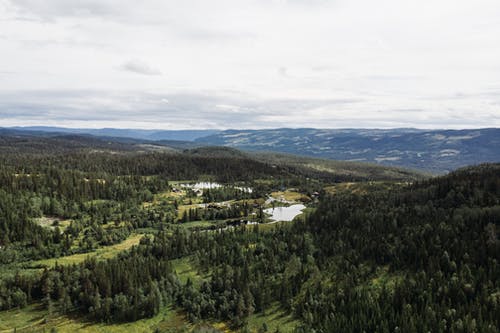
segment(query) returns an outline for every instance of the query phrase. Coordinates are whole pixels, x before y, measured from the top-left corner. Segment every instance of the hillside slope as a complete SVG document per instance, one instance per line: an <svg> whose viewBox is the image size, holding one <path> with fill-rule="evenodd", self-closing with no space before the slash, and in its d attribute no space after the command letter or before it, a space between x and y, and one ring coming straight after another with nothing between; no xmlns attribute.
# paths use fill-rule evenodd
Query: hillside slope
<svg viewBox="0 0 500 333"><path fill-rule="evenodd" d="M8 160L21 155L36 155L45 157L54 155L76 153L105 153L115 155L129 155L128 159L134 159L134 154L167 154L173 156L167 159L171 161L187 160L186 166L195 161L225 161L244 160L248 173L252 173L251 166L265 164L271 171L273 166L278 166L283 170L295 175L314 178L320 178L326 181L380 180L411 181L425 177L426 175L416 171L365 163L314 159L286 154L253 154L232 148L216 146L203 147L201 143L178 141L151 141L127 138L99 137L84 135L37 132L0 130L0 154Z"/></svg>
<svg viewBox="0 0 500 333"><path fill-rule="evenodd" d="M376 130L366 129L290 129L284 128L265 130L230 130L217 133L209 136L196 139L195 141L204 144L230 146L246 150L279 152L338 160L369 162L429 171L435 173L444 173L463 166L489 162L500 162L500 129L448 130L427 130L405 129Z"/></svg>

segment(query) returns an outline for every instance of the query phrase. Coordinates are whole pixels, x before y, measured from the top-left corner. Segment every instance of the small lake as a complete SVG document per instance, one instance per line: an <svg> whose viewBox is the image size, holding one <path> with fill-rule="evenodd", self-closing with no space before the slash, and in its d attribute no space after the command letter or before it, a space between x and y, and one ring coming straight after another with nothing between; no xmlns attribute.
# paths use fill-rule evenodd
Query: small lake
<svg viewBox="0 0 500 333"><path fill-rule="evenodd" d="M269 214L272 216L269 218L275 222L281 221L285 221L286 222L291 221L297 216L302 213L302 210L306 208L303 204L296 204L286 207L281 207L269 208L264 210L264 213Z"/></svg>
<svg viewBox="0 0 500 333"><path fill-rule="evenodd" d="M218 183L210 182L196 182L198 183L188 184L181 184L181 187L191 188L195 190L209 189L213 189L222 187L222 185Z"/></svg>
<svg viewBox="0 0 500 333"><path fill-rule="evenodd" d="M224 187L224 185L214 182L196 182L198 183L184 184L180 184L180 186L186 188L190 188L194 190L215 189L219 188ZM235 188L243 192L252 193L252 189L248 187L232 186Z"/></svg>

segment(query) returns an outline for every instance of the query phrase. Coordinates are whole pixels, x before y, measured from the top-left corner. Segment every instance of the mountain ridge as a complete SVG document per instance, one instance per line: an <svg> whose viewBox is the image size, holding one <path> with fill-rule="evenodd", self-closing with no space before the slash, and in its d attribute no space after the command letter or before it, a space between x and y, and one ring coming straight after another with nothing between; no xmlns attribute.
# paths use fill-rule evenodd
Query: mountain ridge
<svg viewBox="0 0 500 333"><path fill-rule="evenodd" d="M34 127L22 127L0 128L0 132L23 135L30 132L42 136L52 136L62 134L93 135L104 139L109 138L117 142L129 142L144 141L148 144L160 145L184 149L190 149L205 146L226 146L248 151L285 153L289 154L334 160L375 163L381 165L402 167L437 174L442 174L467 165L500 161L500 150L495 148L500 146L500 128L484 128L453 130L443 129L396 128L392 129L360 128L325 129L307 128L299 128L204 130L157 130L104 128L100 129L79 129L38 126Z"/></svg>
<svg viewBox="0 0 500 333"><path fill-rule="evenodd" d="M230 130L217 133L210 136L196 139L195 142L202 142L206 144L235 147L243 150L262 151L270 151L337 160L368 162L386 165L398 166L440 174L468 165L500 161L500 151L495 148L500 146L500 128L482 128L480 129L456 130L384 129L282 129L260 130Z"/></svg>

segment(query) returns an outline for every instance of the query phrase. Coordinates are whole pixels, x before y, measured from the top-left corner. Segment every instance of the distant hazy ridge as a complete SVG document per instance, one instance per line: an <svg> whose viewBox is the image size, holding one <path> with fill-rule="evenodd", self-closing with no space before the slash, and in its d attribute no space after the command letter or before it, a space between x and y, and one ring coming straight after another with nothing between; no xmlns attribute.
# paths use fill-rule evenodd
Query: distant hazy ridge
<svg viewBox="0 0 500 333"><path fill-rule="evenodd" d="M174 140L191 141L201 146L206 145L228 146L246 150L279 152L330 159L378 163L384 165L399 166L429 171L436 173L443 173L463 166L487 162L500 162L500 128L460 130L434 130L400 129L378 130L372 129L299 129L233 130L218 131L214 130L162 130L108 129L73 129L53 127L27 127L11 129L19 132L26 131L89 134L99 136L123 137L143 140L156 141Z"/></svg>

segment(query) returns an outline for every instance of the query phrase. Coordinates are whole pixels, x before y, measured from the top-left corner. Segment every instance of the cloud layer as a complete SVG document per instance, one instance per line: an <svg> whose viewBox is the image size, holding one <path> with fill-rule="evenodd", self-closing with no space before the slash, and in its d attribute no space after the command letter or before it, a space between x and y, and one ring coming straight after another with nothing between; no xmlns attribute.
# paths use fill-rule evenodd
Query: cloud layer
<svg viewBox="0 0 500 333"><path fill-rule="evenodd" d="M121 67L123 70L128 71L139 74L148 75L161 75L160 71L139 60L132 60L123 64Z"/></svg>
<svg viewBox="0 0 500 333"><path fill-rule="evenodd" d="M0 126L21 125L50 125L95 127L192 128L349 127L393 127L452 128L500 126L500 4L497 0L444 0L440 1L356 0L249 0L181 1L148 0L140 3L130 0L0 0Z"/></svg>

